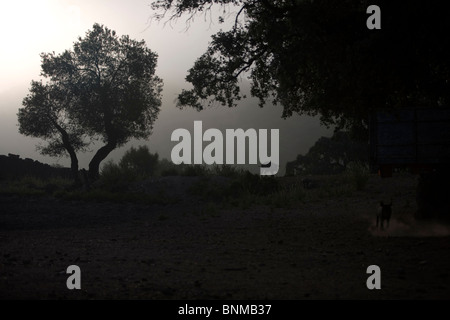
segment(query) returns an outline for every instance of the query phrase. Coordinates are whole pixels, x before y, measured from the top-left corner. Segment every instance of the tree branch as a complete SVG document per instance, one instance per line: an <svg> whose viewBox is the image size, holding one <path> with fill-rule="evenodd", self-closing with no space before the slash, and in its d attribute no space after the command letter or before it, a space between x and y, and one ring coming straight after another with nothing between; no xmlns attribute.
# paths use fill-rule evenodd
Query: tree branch
<svg viewBox="0 0 450 320"><path fill-rule="evenodd" d="M247 71L252 66L255 61L264 55L267 51L267 49L265 48L261 50L261 52L251 57L247 62L236 74L232 76L232 79L235 79L239 77L241 73Z"/></svg>
<svg viewBox="0 0 450 320"><path fill-rule="evenodd" d="M237 28L238 20L240 15L248 6L247 4L244 4L240 9L237 14L235 18L234 29L235 31Z"/></svg>

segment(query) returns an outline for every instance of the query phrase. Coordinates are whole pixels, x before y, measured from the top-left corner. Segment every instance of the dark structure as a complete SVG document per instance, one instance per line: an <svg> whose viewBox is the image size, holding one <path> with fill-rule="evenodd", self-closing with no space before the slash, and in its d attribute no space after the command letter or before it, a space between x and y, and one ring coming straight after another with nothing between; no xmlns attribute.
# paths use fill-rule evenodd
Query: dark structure
<svg viewBox="0 0 450 320"><path fill-rule="evenodd" d="M387 111L373 113L371 120L370 133L371 162L379 166L381 177L388 177L392 175L392 169L400 167L408 167L415 173L420 173L437 169L443 169L450 164L450 109L440 109L417 108L413 109L401 109L389 112Z"/></svg>
<svg viewBox="0 0 450 320"><path fill-rule="evenodd" d="M386 221L386 226L389 227L389 223L392 213L392 201L388 204L384 204L383 200L380 203L380 210L377 216L376 223L376 227L379 228L379 226L382 230L384 227L384 221Z"/></svg>
<svg viewBox="0 0 450 320"><path fill-rule="evenodd" d="M29 158L21 159L19 155L8 154L8 156L0 155L0 178L5 179L14 179L21 178L27 176L32 176L40 178L45 179L53 177L61 177L70 179L72 177L71 174L70 168L58 168L33 160Z"/></svg>
<svg viewBox="0 0 450 320"><path fill-rule="evenodd" d="M415 174L420 174L417 195L418 211L417 218L429 218L450 219L450 189L448 185L450 177L450 108L409 108L386 111L378 111L371 114L370 123L370 158L372 166L377 169L382 178L391 177L393 172L397 168L406 168Z"/></svg>

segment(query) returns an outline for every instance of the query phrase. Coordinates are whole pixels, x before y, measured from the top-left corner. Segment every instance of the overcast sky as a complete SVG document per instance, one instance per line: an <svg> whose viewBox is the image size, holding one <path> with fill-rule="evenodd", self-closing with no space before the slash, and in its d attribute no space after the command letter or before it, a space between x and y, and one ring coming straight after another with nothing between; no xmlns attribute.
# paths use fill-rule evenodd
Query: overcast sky
<svg viewBox="0 0 450 320"><path fill-rule="evenodd" d="M158 152L161 157L170 159L170 152L175 143L170 141L171 133L178 128L192 129L194 120L203 120L203 129L212 128L224 129L250 128L280 129L280 173L284 172L285 163L294 159L300 153L304 154L321 135L330 136L330 131L320 125L318 120L308 117L294 116L286 120L281 118L281 108L268 105L264 108L259 108L255 99L242 100L237 108L217 107L200 112L190 109L179 110L175 105L175 98L182 88L188 88L189 84L184 80L188 70L207 47L211 35L227 26L199 16L187 31L184 18L170 25L156 22L149 23L149 19L153 14L150 5L152 0L36 0L8 1L2 0L0 10L1 47L0 52L0 154L14 153L50 164L55 163L69 166L69 160L65 158L60 159L41 156L35 149L36 144L43 140L25 137L18 133L17 112L28 91L31 80L40 80L40 52L53 52L60 53L66 49L71 49L78 36L84 36L87 30L91 29L94 23L100 23L122 35L127 34L133 39L144 40L149 48L158 54L158 62L157 75L164 80L163 102L160 114L155 124L152 136L147 141L132 141L120 149L113 151L107 159L118 160L125 151L133 145L147 145L152 152ZM87 168L88 162L100 145L95 145L91 153L79 155L81 168Z"/></svg>

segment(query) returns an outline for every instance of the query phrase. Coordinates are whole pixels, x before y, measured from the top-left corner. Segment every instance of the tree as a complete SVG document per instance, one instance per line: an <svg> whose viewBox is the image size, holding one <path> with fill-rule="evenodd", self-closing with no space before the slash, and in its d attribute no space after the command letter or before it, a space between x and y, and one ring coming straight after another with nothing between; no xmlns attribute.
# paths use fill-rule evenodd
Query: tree
<svg viewBox="0 0 450 320"><path fill-rule="evenodd" d="M319 138L313 146L309 150L307 154L303 155L298 155L295 161L286 163L286 175L303 174L335 174L345 171L350 163L357 162L368 163L368 144L352 138L348 132L340 131L335 133L331 138L323 137Z"/></svg>
<svg viewBox="0 0 450 320"><path fill-rule="evenodd" d="M73 103L72 95L68 94L60 87L56 83L43 84L42 82L32 81L30 91L23 101L24 108L19 109L18 116L19 128L19 132L27 136L37 137L47 141L48 145L37 147L43 155L58 156L69 154L71 161L71 170L74 178L78 183L78 161L76 151L85 150L89 143L85 139L82 128L69 117L67 113L70 105Z"/></svg>
<svg viewBox="0 0 450 320"><path fill-rule="evenodd" d="M337 125L338 129L348 128L358 133L367 133L368 113L373 109L409 106L448 106L450 96L450 55L448 51L450 47L450 21L440 2L419 0L405 2L395 1L376 1L381 9L381 30L369 30L366 26L367 15L366 10L373 2L366 0L210 0L159 0L152 3L153 8L159 12L155 17L161 19L171 12L169 19L176 19L187 13L189 20L197 14L211 10L213 4L220 4L228 14L219 21L229 18L232 9L226 10L228 4L237 6L231 30L221 31L214 35L207 50L195 63L185 79L192 84L193 89L181 91L178 101L180 107L190 106L200 110L213 102L232 107L243 97L239 85L240 78L247 75L251 83L251 94L259 99L261 107L267 102L280 103L284 106L283 117L289 117L294 113L314 115L320 115L323 125Z"/></svg>
<svg viewBox="0 0 450 320"><path fill-rule="evenodd" d="M99 166L112 150L123 145L132 138L141 139L148 138L151 133L153 124L158 115L161 103L162 80L155 75L157 55L146 47L145 42L133 40L126 36L118 37L115 32L99 24L94 24L93 29L88 31L84 38L79 37L72 50L67 50L58 55L54 53L45 53L41 55L42 61L42 75L59 88L73 101L65 107L65 116L87 136L93 140L102 142L103 146L98 149L89 164L89 175L91 179L97 179L99 175ZM42 126L49 125L43 121Z"/></svg>

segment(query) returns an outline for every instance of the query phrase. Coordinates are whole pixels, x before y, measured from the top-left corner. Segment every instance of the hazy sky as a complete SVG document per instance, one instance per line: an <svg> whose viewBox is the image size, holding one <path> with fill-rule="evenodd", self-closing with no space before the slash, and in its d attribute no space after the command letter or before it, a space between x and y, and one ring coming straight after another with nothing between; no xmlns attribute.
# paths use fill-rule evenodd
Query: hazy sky
<svg viewBox="0 0 450 320"><path fill-rule="evenodd" d="M242 100L237 108L218 107L200 112L190 109L179 110L175 105L176 95L184 88L188 88L189 84L184 81L187 71L205 50L212 34L227 26L199 15L187 31L184 18L170 25L156 22L149 23L149 19L153 14L150 5L152 0L33 0L11 1L0 0L0 28L2 37L0 46L0 154L12 153L50 163L69 164L69 159L44 157L35 151L35 145L43 140L29 138L19 134L16 114L29 88L31 80L38 80L40 76L40 52L51 52L60 53L66 49L70 49L79 36L83 36L96 23L103 24L120 35L127 34L132 38L138 40L144 39L148 47L159 55L157 75L164 80L163 103L159 117L155 123L153 135L146 141L132 141L123 147L112 152L107 159L117 160L132 145L147 145L152 152L158 152L160 156L170 159L170 152L175 143L170 141L171 132L178 128L193 129L193 120L203 120L203 129L212 128L224 129L251 128L280 129L280 172L284 172L285 163L294 159L297 154L306 152L321 135L330 136L330 131L320 125L318 120L307 117L294 116L286 120L281 118L281 108L268 105L264 108L259 108L255 99ZM95 145L91 153L79 154L80 166L87 168L88 162L100 145Z"/></svg>

